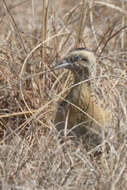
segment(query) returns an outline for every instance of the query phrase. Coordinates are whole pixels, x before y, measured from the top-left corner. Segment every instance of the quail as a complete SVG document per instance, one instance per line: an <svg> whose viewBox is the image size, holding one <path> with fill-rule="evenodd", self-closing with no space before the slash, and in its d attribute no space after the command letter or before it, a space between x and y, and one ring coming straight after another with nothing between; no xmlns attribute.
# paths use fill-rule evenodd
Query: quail
<svg viewBox="0 0 127 190"><path fill-rule="evenodd" d="M101 99L93 97L92 93L91 92L91 82L90 78L91 74L95 69L96 71L96 58L93 52L85 48L75 48L70 51L67 55L54 66L54 70L57 70L63 68L67 69L71 71L74 77L74 81L73 84L64 100L61 101L58 105L56 113L54 122L58 130L64 129L66 120L67 122L67 128L70 129L74 130L75 133L80 135L85 133L87 128L90 126L91 129L96 131L96 127L99 132L99 134L101 130L106 128L111 125L112 117L112 113L110 109L106 107Z"/></svg>

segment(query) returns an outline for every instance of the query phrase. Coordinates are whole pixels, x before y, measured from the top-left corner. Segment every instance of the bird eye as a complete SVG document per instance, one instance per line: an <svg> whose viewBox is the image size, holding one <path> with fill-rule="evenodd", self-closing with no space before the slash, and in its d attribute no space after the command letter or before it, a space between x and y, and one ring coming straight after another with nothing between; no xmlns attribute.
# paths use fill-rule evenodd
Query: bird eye
<svg viewBox="0 0 127 190"><path fill-rule="evenodd" d="M74 61L78 61L82 60L80 56L78 55L77 54L74 58Z"/></svg>
<svg viewBox="0 0 127 190"><path fill-rule="evenodd" d="M81 55L76 55L78 56L75 56L74 61L81 61L88 62L88 59L84 57L79 56Z"/></svg>
<svg viewBox="0 0 127 190"><path fill-rule="evenodd" d="M67 60L68 62L73 63L77 61L80 61L81 60L80 56L70 56L72 57L68 57Z"/></svg>
<svg viewBox="0 0 127 190"><path fill-rule="evenodd" d="M79 61L89 62L88 61L88 59L79 55L74 55L76 56L71 56L66 59L67 61L68 62L73 63Z"/></svg>

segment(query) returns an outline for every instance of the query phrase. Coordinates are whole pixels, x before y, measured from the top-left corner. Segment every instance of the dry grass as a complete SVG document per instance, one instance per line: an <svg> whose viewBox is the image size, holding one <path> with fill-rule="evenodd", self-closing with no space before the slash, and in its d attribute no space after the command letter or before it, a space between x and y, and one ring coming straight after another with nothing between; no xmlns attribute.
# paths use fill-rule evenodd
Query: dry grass
<svg viewBox="0 0 127 190"><path fill-rule="evenodd" d="M98 189L112 190L127 189L127 144L126 140L127 112L127 78L126 74L127 68L127 4L126 0L88 1L86 0L78 2L74 0L69 1L65 0L43 1L46 5L42 10L42 1L19 0L15 1L7 0L1 0L0 11L0 80L0 190L12 189L17 190L35 189L48 190L66 190L89 190ZM97 72L94 76L93 82L96 88L101 90L104 98L108 100L114 116L110 129L108 129L107 138L96 146L85 141L78 137L61 137L55 129L53 122L54 114L56 110L56 106L60 96L64 96L70 83L70 76L66 71L61 73L61 71L43 74L43 71L47 70L73 47L86 47L94 51L97 56ZM108 153L105 149L105 140L108 146Z"/></svg>

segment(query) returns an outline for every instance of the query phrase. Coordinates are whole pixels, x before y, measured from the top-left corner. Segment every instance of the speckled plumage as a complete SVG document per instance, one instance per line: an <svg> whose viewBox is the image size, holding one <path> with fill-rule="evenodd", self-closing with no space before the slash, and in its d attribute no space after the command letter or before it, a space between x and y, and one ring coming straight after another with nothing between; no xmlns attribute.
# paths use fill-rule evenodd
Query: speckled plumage
<svg viewBox="0 0 127 190"><path fill-rule="evenodd" d="M78 125L78 126L75 130L76 133L81 134L85 133L86 129L85 127L93 126L91 127L96 131L97 129L97 132L111 125L112 117L112 113L110 109L108 108L104 102L102 96L100 99L97 94L93 94L91 90L91 83L89 79L90 75L90 73L96 70L96 59L93 52L90 51L84 48L78 48L70 51L65 58L64 58L53 68L56 69L65 68L71 70L74 76L74 87L72 87L65 99L61 102L59 103L54 121L57 129L60 130L64 128L65 122L68 113L68 122L67 127L70 128L74 127L74 126Z"/></svg>

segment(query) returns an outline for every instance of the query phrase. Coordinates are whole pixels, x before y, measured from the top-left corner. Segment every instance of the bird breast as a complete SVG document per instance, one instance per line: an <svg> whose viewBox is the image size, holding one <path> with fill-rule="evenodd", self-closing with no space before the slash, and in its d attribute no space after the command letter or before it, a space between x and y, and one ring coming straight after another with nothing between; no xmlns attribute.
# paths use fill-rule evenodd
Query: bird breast
<svg viewBox="0 0 127 190"><path fill-rule="evenodd" d="M112 112L106 107L104 102L100 99L97 97L97 93L95 96L91 91L90 86L86 83L87 84L82 84L73 89L71 93L73 94L70 96L74 98L72 99L73 105L71 105L72 108L70 109L74 109L74 105L75 105L75 109L78 109L80 113L81 112L83 113L85 118L87 117L87 118L95 123L101 127L106 126L111 124L112 116Z"/></svg>

